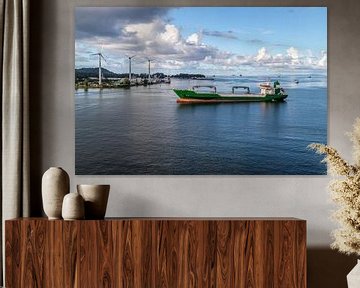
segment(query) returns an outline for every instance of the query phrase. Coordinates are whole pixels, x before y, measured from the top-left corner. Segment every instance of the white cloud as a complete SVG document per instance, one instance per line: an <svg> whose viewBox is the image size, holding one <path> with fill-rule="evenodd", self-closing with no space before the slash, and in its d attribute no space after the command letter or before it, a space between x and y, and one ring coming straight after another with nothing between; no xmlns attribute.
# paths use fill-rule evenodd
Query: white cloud
<svg viewBox="0 0 360 288"><path fill-rule="evenodd" d="M286 50L288 57L289 55L291 59L298 60L299 58L299 52L296 48L292 47L290 47L290 48Z"/></svg>
<svg viewBox="0 0 360 288"><path fill-rule="evenodd" d="M267 51L265 47L263 47L257 52L259 53L255 56L255 60L258 62L271 59L271 56Z"/></svg>
<svg viewBox="0 0 360 288"><path fill-rule="evenodd" d="M175 44L179 42L181 38L180 32L179 31L174 25L166 24L165 27L165 31L161 33L160 33L158 38L162 41L168 42L171 43L175 43Z"/></svg>
<svg viewBox="0 0 360 288"><path fill-rule="evenodd" d="M133 33L133 35L136 35L136 37L141 38L145 40L146 39L152 38L154 35L153 36L151 32L156 31L157 28L159 24L156 20L156 22L150 23L144 23L132 24L126 25L123 29L125 32L130 34Z"/></svg>
<svg viewBox="0 0 360 288"><path fill-rule="evenodd" d="M290 47L290 48L286 50L287 54L287 55L290 59L292 65L296 65L300 64L299 56L299 52L296 48L292 47Z"/></svg>
<svg viewBox="0 0 360 288"><path fill-rule="evenodd" d="M196 45L200 45L202 40L201 34L199 33L194 33L190 35L186 40L186 42L192 44Z"/></svg>
<svg viewBox="0 0 360 288"><path fill-rule="evenodd" d="M322 56L320 60L319 60L317 64L318 64L318 66L322 67L326 67L327 65L327 53L326 51L322 51Z"/></svg>

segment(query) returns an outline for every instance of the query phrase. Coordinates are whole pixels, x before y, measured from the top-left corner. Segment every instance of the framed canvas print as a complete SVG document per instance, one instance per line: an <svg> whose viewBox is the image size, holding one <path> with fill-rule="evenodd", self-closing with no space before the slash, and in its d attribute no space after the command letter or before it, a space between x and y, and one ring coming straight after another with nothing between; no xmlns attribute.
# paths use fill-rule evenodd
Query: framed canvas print
<svg viewBox="0 0 360 288"><path fill-rule="evenodd" d="M320 162L321 157L308 150L307 146L313 142L327 143L327 9L323 7L77 7L75 13L75 114L76 174L81 175L313 175L326 174L326 166Z"/></svg>

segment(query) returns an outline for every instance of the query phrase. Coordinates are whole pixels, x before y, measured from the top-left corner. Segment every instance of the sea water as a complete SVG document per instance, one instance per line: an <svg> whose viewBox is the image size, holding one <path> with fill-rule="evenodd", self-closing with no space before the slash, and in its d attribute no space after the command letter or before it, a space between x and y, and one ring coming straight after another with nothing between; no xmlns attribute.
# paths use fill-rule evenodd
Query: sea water
<svg viewBox="0 0 360 288"><path fill-rule="evenodd" d="M215 77L215 80L182 80L173 78L171 84L161 84L114 89L92 89L86 90L80 89L75 92L76 137L76 174L81 175L224 175L313 175L326 174L326 165L320 162L322 158L306 147L313 142L327 143L327 78L323 75L293 75L288 77L276 75L271 77L264 76L240 77ZM277 103L236 103L180 105L176 103L176 96L172 88L190 88L195 85L215 85L219 92L231 93L231 87L238 85L250 86L252 92L259 92L258 84L264 81L278 79L289 95L285 102Z"/></svg>

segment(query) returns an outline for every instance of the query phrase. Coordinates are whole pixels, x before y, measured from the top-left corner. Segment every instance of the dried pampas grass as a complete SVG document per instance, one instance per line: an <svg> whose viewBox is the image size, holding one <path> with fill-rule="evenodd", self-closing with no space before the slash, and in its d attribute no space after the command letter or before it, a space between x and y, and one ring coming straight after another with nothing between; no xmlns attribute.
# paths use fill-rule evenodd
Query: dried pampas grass
<svg viewBox="0 0 360 288"><path fill-rule="evenodd" d="M327 163L329 172L336 178L330 182L329 188L331 192L331 198L338 205L338 209L333 215L333 219L343 226L336 230L332 234L334 241L331 247L347 254L356 254L360 256L360 118L357 118L353 126L353 131L348 134L353 144L353 153L354 163L352 166L340 156L336 149L326 145L317 143L310 144L308 147L320 154L326 155L323 161Z"/></svg>

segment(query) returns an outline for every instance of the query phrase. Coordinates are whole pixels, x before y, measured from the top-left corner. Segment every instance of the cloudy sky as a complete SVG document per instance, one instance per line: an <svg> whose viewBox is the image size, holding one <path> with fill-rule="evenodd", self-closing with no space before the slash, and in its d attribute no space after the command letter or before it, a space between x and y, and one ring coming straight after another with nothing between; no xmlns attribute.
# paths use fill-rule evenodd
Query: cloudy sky
<svg viewBox="0 0 360 288"><path fill-rule="evenodd" d="M147 72L147 59L152 59L152 72L162 72L167 74L186 73L202 73L208 75L213 75L291 73L326 73L327 63L327 10L323 7L278 7L274 8L214 7L139 8L123 7L77 7L75 15L76 19L75 44L75 68L97 67L98 63L97 56L92 54L102 51L107 61L102 66L114 72L123 73L128 72L128 57L134 55L132 69L136 73Z"/></svg>

